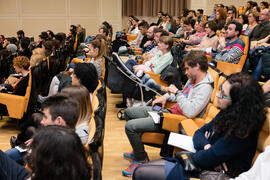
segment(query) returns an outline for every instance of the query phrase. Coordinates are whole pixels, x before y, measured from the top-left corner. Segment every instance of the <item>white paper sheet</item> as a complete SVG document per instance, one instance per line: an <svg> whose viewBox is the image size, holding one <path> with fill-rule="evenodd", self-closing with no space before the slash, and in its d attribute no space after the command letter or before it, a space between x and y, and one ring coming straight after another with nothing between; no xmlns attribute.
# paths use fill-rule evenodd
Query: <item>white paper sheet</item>
<svg viewBox="0 0 270 180"><path fill-rule="evenodd" d="M192 137L185 135L175 133L171 132L169 136L168 143L168 144L182 149L192 152L194 152L195 154L196 150L194 148Z"/></svg>
<svg viewBox="0 0 270 180"><path fill-rule="evenodd" d="M156 112L148 112L149 114L152 118L153 119L155 124L160 124L160 115Z"/></svg>

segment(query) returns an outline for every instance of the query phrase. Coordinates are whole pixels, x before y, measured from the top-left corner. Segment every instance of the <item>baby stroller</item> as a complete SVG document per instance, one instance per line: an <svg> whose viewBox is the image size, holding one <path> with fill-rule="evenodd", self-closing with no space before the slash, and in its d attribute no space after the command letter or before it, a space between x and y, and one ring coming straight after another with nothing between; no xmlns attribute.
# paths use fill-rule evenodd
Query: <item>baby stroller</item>
<svg viewBox="0 0 270 180"><path fill-rule="evenodd" d="M141 101L141 105L143 105L145 101L147 106L148 105L156 95L161 95L160 93L153 89L143 84L142 80L139 78L131 71L127 68L122 60L118 55L116 52L112 53L112 60L109 65L108 71L108 76L107 85L113 93L120 94L125 94L125 96L136 99ZM120 119L123 115L123 110L125 109L120 109L117 114Z"/></svg>

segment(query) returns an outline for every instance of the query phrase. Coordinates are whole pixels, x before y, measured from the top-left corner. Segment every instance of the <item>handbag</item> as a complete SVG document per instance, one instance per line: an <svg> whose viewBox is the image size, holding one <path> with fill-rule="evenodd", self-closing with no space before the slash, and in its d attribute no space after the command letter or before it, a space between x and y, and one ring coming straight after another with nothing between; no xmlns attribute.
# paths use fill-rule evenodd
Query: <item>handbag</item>
<svg viewBox="0 0 270 180"><path fill-rule="evenodd" d="M223 171L213 171L205 170L201 172L200 177L201 180L228 180L231 178Z"/></svg>
<svg viewBox="0 0 270 180"><path fill-rule="evenodd" d="M192 173L199 173L201 172L201 168L193 161L193 157L195 153L194 153L187 151L183 151L175 153L175 156L178 160L182 166L185 172Z"/></svg>

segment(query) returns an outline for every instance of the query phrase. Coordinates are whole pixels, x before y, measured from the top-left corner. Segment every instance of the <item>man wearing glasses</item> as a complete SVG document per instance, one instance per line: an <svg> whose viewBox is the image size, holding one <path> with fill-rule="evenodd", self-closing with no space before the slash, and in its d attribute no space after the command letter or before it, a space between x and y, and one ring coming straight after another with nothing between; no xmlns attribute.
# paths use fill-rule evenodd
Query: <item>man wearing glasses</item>
<svg viewBox="0 0 270 180"><path fill-rule="evenodd" d="M258 41L266 37L270 34L270 21L269 23L270 15L270 10L268 9L263 9L260 14L259 16L260 24L255 27L250 36L251 42L251 47L254 47L252 46L258 42L256 41Z"/></svg>

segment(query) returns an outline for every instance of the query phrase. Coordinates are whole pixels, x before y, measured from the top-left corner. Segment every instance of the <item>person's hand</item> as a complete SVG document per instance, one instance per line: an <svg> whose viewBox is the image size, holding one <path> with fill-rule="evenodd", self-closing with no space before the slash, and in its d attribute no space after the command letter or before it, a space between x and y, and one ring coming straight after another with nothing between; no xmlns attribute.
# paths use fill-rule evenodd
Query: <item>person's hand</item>
<svg viewBox="0 0 270 180"><path fill-rule="evenodd" d="M153 106L158 103L162 104L162 108L164 108L167 100L165 96L162 96L156 99L152 102L152 106Z"/></svg>
<svg viewBox="0 0 270 180"><path fill-rule="evenodd" d="M222 171L223 170L228 171L228 169L226 163L225 162L220 165L214 168L215 171Z"/></svg>
<svg viewBox="0 0 270 180"><path fill-rule="evenodd" d="M209 139L209 138L211 134L209 131L206 131L205 134L205 138L208 139ZM206 150L210 148L211 146L211 144L208 144L204 146L204 150Z"/></svg>
<svg viewBox="0 0 270 180"><path fill-rule="evenodd" d="M144 47L150 46L149 45L153 42L149 40L150 41L147 41L144 45Z"/></svg>
<svg viewBox="0 0 270 180"><path fill-rule="evenodd" d="M136 70L137 69L139 65L135 65L134 64L133 69L135 72Z"/></svg>
<svg viewBox="0 0 270 180"><path fill-rule="evenodd" d="M219 37L218 42L222 47L226 47L226 41L225 37Z"/></svg>
<svg viewBox="0 0 270 180"><path fill-rule="evenodd" d="M0 86L0 92L1 90L5 90L7 89L3 86Z"/></svg>
<svg viewBox="0 0 270 180"><path fill-rule="evenodd" d="M28 147L30 147L31 143L32 145L33 139L33 138L30 139L25 142L25 145Z"/></svg>
<svg viewBox="0 0 270 180"><path fill-rule="evenodd" d="M176 94L178 90L178 89L175 85L171 84L168 88L168 93Z"/></svg>
<svg viewBox="0 0 270 180"><path fill-rule="evenodd" d="M208 144L204 146L204 150L206 150L210 148L211 146L211 144Z"/></svg>

